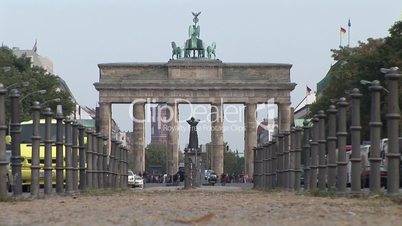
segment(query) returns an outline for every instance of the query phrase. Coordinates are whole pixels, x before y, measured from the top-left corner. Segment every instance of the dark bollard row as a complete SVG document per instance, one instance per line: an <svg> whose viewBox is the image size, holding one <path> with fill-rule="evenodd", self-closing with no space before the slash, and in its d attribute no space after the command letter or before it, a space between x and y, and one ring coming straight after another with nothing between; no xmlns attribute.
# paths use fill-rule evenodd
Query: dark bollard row
<svg viewBox="0 0 402 226"><path fill-rule="evenodd" d="M290 191L299 191L302 183L304 191L325 191L334 190L341 195L350 191L351 194L361 194L364 183L369 183L369 193L381 193L381 187L384 183L383 168L387 166L386 175L387 194L400 194L400 166L401 150L399 138L400 134L399 125L400 119L399 80L402 75L396 73L396 68L380 70L385 73L387 89L383 88L378 80L370 82L362 80L362 84L369 84L368 88L371 93L371 107L369 127L370 131L370 149L368 153L361 151L361 132L362 128L360 120L360 100L362 96L358 88L348 91L349 103L345 97L340 97L336 105L330 105L326 112L320 110L310 121L305 120L302 128L293 128L289 131L276 131L271 141L259 147L254 148L254 188L262 190L269 190L278 188ZM381 130L383 124L381 120L381 94L386 94L387 145L381 143ZM348 136L350 137L352 151L348 153L347 144ZM350 115L350 128L347 127L348 115ZM369 166L363 158L366 154L368 158ZM302 169L304 177L302 181L300 180ZM304 158L302 167L301 156ZM350 190L346 187L350 183Z"/></svg>
<svg viewBox="0 0 402 226"><path fill-rule="evenodd" d="M27 161L30 165L30 184L23 184L29 189L32 196L38 196L41 192L40 185L43 184L43 194L48 195L53 193L53 184L57 193L73 193L83 191L89 188L96 189L111 188L126 188L128 184L128 149L122 146L120 141L112 140L112 150L109 154L108 138L100 133L96 133L89 129L85 130L83 126L63 115L60 105L55 114L48 108L42 109L42 105L36 101L31 105L32 125L31 146L31 158ZM0 82L0 197L9 195L9 189L15 197L23 193L22 174L21 139L20 104L20 93L14 89L9 92L11 110L10 115L11 155L9 163L6 153L6 133L7 129L5 107L7 90ZM56 140L52 140L52 128L55 135ZM53 117L55 121L55 128L51 126ZM44 126L40 119L44 118ZM39 129L43 125L44 130ZM43 142L43 154L41 148ZM53 144L56 145L53 151ZM6 166L11 165L10 169Z"/></svg>

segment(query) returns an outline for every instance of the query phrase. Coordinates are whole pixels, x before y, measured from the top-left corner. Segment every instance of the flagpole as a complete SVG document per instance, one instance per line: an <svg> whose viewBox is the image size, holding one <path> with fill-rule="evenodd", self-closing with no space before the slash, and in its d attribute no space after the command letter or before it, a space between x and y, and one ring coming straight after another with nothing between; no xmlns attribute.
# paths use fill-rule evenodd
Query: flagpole
<svg viewBox="0 0 402 226"><path fill-rule="evenodd" d="M340 36L340 44L339 46L341 49L342 45L342 32L339 32Z"/></svg>
<svg viewBox="0 0 402 226"><path fill-rule="evenodd" d="M348 23L348 47L350 47L350 31L351 23L349 18Z"/></svg>

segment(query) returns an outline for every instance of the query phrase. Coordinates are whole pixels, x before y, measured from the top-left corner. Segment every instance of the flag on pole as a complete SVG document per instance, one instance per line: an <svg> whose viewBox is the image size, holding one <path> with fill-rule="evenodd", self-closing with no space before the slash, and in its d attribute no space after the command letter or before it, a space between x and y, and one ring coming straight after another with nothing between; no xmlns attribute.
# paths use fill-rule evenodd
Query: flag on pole
<svg viewBox="0 0 402 226"><path fill-rule="evenodd" d="M349 18L348 23L348 27L351 27L351 23Z"/></svg>
<svg viewBox="0 0 402 226"><path fill-rule="evenodd" d="M311 90L312 92L311 88L309 88L306 84L306 91L307 95L311 95Z"/></svg>
<svg viewBox="0 0 402 226"><path fill-rule="evenodd" d="M346 33L346 29L345 29L342 27L340 27L340 32L341 34L345 34Z"/></svg>
<svg viewBox="0 0 402 226"><path fill-rule="evenodd" d="M32 50L35 52L37 52L37 40L36 38L35 43Z"/></svg>

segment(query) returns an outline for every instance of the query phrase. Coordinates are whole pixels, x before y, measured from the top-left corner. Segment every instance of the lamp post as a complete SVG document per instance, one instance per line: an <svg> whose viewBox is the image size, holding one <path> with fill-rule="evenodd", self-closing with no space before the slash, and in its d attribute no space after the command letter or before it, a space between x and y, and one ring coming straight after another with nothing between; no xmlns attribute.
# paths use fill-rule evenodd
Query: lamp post
<svg viewBox="0 0 402 226"><path fill-rule="evenodd" d="M44 90L36 90L27 94L21 98L20 98L19 102L22 103L23 100L27 98L27 97L37 93L42 94L44 94L48 91Z"/></svg>
<svg viewBox="0 0 402 226"><path fill-rule="evenodd" d="M29 84L29 81L26 81L22 82L17 82L10 85L6 87L7 90L11 90L9 89L18 85L22 85L22 87L26 87L29 86L30 82Z"/></svg>

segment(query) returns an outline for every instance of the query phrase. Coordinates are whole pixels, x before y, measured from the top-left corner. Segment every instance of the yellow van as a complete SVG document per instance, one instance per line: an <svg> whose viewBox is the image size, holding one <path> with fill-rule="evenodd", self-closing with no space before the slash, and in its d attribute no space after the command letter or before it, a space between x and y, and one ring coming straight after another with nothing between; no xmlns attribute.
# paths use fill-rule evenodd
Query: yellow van
<svg viewBox="0 0 402 226"><path fill-rule="evenodd" d="M21 122L21 142L20 146L21 156L21 173L22 185L23 191L29 191L31 183L31 171L32 149L32 138L31 140L33 129L33 120ZM44 184L44 166L45 148L44 144L45 132L45 119L41 119L39 128L40 132L41 139L39 155L40 155L40 176L39 183L42 187ZM55 168L56 164L56 147L54 142L52 145L52 168L53 166L52 175L52 184L55 185L56 183L56 172ZM51 140L55 142L56 140L56 125L57 121L53 118L51 126ZM13 181L11 170L11 166L8 173L8 180L9 188L11 188ZM63 157L64 155L64 145L63 147ZM64 164L64 156L63 158L63 166ZM63 134L64 132L64 125L63 127Z"/></svg>

